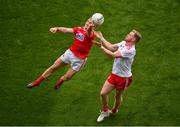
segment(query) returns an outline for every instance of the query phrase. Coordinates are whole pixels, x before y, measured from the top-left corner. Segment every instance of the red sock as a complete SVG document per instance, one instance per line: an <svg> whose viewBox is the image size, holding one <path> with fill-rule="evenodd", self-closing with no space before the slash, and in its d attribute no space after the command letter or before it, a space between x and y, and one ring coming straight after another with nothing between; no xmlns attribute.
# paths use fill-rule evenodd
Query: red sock
<svg viewBox="0 0 180 127"><path fill-rule="evenodd" d="M33 85L37 85L41 83L45 78L42 76L41 76L33 82Z"/></svg>
<svg viewBox="0 0 180 127"><path fill-rule="evenodd" d="M113 107L112 110L113 113L116 113L117 109L118 108Z"/></svg>
<svg viewBox="0 0 180 127"><path fill-rule="evenodd" d="M106 112L110 109L109 108L108 105L104 105L106 106L103 106L103 111Z"/></svg>
<svg viewBox="0 0 180 127"><path fill-rule="evenodd" d="M55 86L59 87L63 84L64 80L65 79L60 78L56 83Z"/></svg>

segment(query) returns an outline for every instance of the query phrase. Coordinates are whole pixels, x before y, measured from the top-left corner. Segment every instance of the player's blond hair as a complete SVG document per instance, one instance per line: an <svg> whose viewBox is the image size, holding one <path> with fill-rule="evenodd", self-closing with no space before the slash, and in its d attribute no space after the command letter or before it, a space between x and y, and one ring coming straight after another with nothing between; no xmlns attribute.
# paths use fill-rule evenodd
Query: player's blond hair
<svg viewBox="0 0 180 127"><path fill-rule="evenodd" d="M137 42L139 42L142 37L140 33L141 32L139 32L136 30L132 30L133 33L135 33L136 41Z"/></svg>

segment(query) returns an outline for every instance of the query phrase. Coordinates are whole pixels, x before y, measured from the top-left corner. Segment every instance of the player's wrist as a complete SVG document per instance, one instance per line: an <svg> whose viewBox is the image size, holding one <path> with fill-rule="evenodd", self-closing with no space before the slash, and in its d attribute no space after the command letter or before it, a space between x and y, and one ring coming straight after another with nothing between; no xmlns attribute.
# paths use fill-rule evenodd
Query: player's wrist
<svg viewBox="0 0 180 127"><path fill-rule="evenodd" d="M105 42L105 41L104 37L101 37L100 40L101 42Z"/></svg>
<svg viewBox="0 0 180 127"><path fill-rule="evenodd" d="M103 49L104 49L104 46L101 44L100 48Z"/></svg>
<svg viewBox="0 0 180 127"><path fill-rule="evenodd" d="M59 28L55 28L55 32L60 32Z"/></svg>

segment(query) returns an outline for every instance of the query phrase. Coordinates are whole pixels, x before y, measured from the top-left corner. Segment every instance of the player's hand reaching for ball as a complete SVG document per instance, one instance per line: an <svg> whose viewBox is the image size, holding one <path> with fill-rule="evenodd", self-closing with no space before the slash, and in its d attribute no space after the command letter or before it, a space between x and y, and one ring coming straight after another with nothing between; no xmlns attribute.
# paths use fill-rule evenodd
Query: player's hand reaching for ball
<svg viewBox="0 0 180 127"><path fill-rule="evenodd" d="M53 33L56 33L57 29L58 28L50 28L50 30L49 31Z"/></svg>

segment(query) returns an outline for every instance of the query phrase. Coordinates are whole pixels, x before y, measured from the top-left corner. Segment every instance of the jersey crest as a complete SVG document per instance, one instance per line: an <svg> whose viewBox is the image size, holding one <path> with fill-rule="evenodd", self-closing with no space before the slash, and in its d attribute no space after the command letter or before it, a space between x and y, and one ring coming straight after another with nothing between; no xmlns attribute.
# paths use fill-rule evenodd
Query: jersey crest
<svg viewBox="0 0 180 127"><path fill-rule="evenodd" d="M79 40L80 41L84 41L84 35L80 33L77 33L75 38Z"/></svg>

